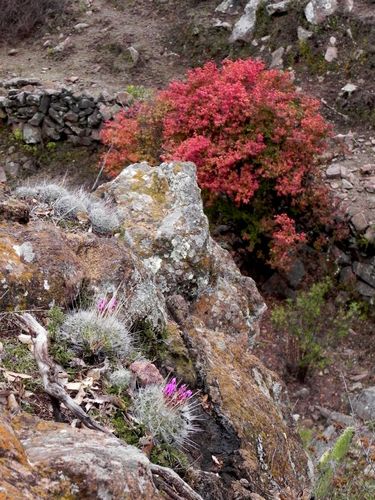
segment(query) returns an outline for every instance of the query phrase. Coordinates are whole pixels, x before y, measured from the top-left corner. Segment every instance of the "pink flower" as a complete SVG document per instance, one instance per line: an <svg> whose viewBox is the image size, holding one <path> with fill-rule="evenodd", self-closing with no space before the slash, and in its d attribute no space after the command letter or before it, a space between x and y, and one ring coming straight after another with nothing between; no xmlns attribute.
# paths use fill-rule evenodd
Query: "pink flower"
<svg viewBox="0 0 375 500"><path fill-rule="evenodd" d="M109 300L105 297L99 300L97 304L97 309L99 313L104 314L107 312L109 313L113 313L118 305L118 301L113 297Z"/></svg>
<svg viewBox="0 0 375 500"><path fill-rule="evenodd" d="M166 384L163 390L163 393L167 402L173 406L177 406L182 404L188 399L192 397L193 393L191 390L189 390L185 384L178 386L176 379L174 377L171 381Z"/></svg>

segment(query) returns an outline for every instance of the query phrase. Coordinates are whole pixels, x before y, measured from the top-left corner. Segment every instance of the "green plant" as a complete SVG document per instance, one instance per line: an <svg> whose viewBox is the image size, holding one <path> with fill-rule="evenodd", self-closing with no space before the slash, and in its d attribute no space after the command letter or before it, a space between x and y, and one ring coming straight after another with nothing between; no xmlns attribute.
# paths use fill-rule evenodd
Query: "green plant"
<svg viewBox="0 0 375 500"><path fill-rule="evenodd" d="M164 444L155 445L152 449L150 459L154 463L163 466L171 468L174 470L178 471L180 475L184 473L189 467L189 462L188 458L185 453L170 446Z"/></svg>
<svg viewBox="0 0 375 500"><path fill-rule="evenodd" d="M272 312L272 321L276 328L286 335L287 341L286 357L289 370L303 381L311 368L322 367L328 361L324 356L324 347L333 339L338 339L347 333L353 320L360 313L360 305L353 301L348 308L336 304L333 298L328 299L328 295L334 284L329 277L322 281L314 284L309 290L299 292L295 300L289 299L282 305L275 308Z"/></svg>
<svg viewBox="0 0 375 500"><path fill-rule="evenodd" d="M12 133L14 139L18 142L24 141L23 140L23 133L21 128L15 128Z"/></svg>
<svg viewBox="0 0 375 500"><path fill-rule="evenodd" d="M152 97L152 90L141 85L130 85L132 84L125 86L125 91L136 101L143 101L148 99Z"/></svg>
<svg viewBox="0 0 375 500"><path fill-rule="evenodd" d="M332 448L326 451L320 459L318 465L318 470L319 474L314 493L317 500L327 498L332 498L329 496L332 482L336 468L347 454L353 439L355 431L353 427L348 427L338 438Z"/></svg>
<svg viewBox="0 0 375 500"><path fill-rule="evenodd" d="M165 328L161 330L157 329L152 326L151 322L146 320L137 323L134 327L134 332L139 344L141 352L146 358L151 359L160 359L163 355L167 347L166 344L166 340L168 337L168 332Z"/></svg>
<svg viewBox="0 0 375 500"><path fill-rule="evenodd" d="M52 152L56 150L57 146L56 142L52 141L49 141L46 145L46 147L47 151Z"/></svg>

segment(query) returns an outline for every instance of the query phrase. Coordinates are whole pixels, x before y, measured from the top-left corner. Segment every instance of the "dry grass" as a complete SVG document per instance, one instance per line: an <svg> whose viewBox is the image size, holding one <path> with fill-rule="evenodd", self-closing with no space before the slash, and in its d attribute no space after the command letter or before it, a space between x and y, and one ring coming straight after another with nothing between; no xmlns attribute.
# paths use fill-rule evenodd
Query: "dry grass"
<svg viewBox="0 0 375 500"><path fill-rule="evenodd" d="M39 26L49 23L53 19L64 13L68 5L68 0L0 0L0 42L6 42L19 40L28 36Z"/></svg>

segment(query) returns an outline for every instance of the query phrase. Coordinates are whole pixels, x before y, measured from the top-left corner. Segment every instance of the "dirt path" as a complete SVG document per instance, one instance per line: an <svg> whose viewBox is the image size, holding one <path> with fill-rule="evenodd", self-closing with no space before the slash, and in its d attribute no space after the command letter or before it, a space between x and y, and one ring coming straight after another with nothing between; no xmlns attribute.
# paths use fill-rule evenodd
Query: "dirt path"
<svg viewBox="0 0 375 500"><path fill-rule="evenodd" d="M173 25L173 17L181 15L173 9L159 8L158 4L147 0L135 1L129 0L86 0L86 8L82 11L75 11L66 25L57 28L52 32L40 31L36 36L21 43L0 46L0 78L5 79L15 76L35 77L45 81L62 81L72 77L79 77L77 83L82 87L98 87L110 90L119 90L128 84L142 84L148 86L161 86L173 77L182 75L190 63L175 53L168 39L169 30ZM128 47L133 47L139 52L139 60L134 67L128 51ZM54 47L66 42L66 47L61 53L54 53ZM10 55L11 49L16 49L16 54ZM76 24L87 24L79 29ZM189 9L184 9L186 17ZM213 5L217 2L206 2Z"/></svg>

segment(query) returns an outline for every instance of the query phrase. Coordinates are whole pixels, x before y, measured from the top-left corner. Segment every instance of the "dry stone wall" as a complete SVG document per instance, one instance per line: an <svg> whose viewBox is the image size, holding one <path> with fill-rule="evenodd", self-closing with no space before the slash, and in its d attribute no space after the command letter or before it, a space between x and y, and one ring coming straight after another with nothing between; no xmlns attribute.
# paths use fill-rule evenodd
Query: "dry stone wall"
<svg viewBox="0 0 375 500"><path fill-rule="evenodd" d="M23 139L28 144L36 144L47 141L69 140L72 144L87 146L100 140L99 132L103 122L110 119L127 104L129 96L125 93L119 93L113 97L104 92L95 95L87 91L78 91L62 85L56 85L50 88L42 87L37 80L17 78L11 80L0 82L0 118L14 128L19 129Z"/></svg>

